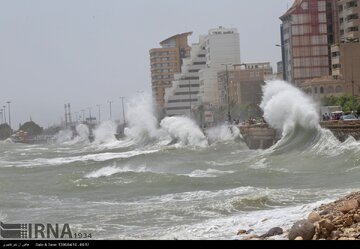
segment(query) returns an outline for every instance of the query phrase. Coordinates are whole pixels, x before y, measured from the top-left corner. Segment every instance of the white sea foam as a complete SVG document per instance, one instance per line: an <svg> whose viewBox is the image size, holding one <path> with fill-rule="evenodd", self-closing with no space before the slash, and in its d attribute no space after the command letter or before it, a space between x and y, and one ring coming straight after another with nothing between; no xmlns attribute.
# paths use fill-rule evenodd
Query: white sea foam
<svg viewBox="0 0 360 249"><path fill-rule="evenodd" d="M208 169L206 170L196 170L192 172L189 174L184 174L187 176L194 178L213 178L217 177L221 175L230 174L234 173L234 171L222 171L214 169Z"/></svg>
<svg viewBox="0 0 360 249"><path fill-rule="evenodd" d="M92 172L86 175L85 178L93 178L108 177L119 173L134 172L139 172L137 173L143 172L147 172L147 171L146 167L141 167L134 169L131 168L127 166L121 168L114 166L108 166L110 167L105 167L98 170Z"/></svg>
<svg viewBox="0 0 360 249"><path fill-rule="evenodd" d="M195 122L190 119L186 117L168 117L161 121L160 126L173 138L179 140L180 144L184 146L189 145L189 146L206 147L209 145L205 136Z"/></svg>
<svg viewBox="0 0 360 249"><path fill-rule="evenodd" d="M210 128L207 132L207 136L209 140L210 143L219 142L233 141L234 140L241 137L240 131L237 127L233 126L230 127L225 125L224 125L212 128Z"/></svg>
<svg viewBox="0 0 360 249"><path fill-rule="evenodd" d="M29 161L18 161L15 163L10 164L6 167L11 167L13 166L20 167L24 167L47 166L45 165L55 166L64 165L76 162L84 162L89 161L102 162L117 159L126 159L142 155L152 154L158 152L158 150L149 150L147 151L130 151L119 153L106 153L92 154L80 156L69 157L53 158L49 159L41 158Z"/></svg>

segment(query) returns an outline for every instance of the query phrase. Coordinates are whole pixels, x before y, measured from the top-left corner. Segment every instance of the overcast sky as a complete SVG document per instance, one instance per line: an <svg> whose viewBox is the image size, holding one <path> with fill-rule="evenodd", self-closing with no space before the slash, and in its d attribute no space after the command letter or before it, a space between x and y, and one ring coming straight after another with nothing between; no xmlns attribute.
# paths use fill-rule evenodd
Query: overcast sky
<svg viewBox="0 0 360 249"><path fill-rule="evenodd" d="M288 0L114 0L0 0L0 107L7 101L12 101L11 108L13 128L18 128L18 124L31 119L45 127L59 122L64 112L63 103L71 103L73 114L89 107L93 107L93 115L97 112L96 104L102 104L102 118L109 118L109 100L113 100L113 117L121 118L121 105L120 96L131 97L141 91L151 93L149 49L159 46L159 42L175 34L192 31L191 43L197 42L200 34L206 34L209 29L221 26L239 28L241 43L241 57L243 62L270 61L273 65L281 59L280 48L276 47L280 39L279 28L280 22L279 18L294 1Z"/></svg>

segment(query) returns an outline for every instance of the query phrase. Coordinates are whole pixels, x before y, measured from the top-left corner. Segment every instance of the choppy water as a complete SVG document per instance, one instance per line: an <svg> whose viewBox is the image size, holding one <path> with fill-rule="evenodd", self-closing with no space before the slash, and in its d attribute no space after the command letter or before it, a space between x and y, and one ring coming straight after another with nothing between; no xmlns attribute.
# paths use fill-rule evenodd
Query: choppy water
<svg viewBox="0 0 360 249"><path fill-rule="evenodd" d="M311 105L301 108L296 103L287 105L288 110L281 110L277 107L285 116L272 112L275 103L289 94L277 94L286 91L292 91L291 99L304 103L303 95L280 82L265 90L263 106L268 122L274 126L281 126L284 132L283 139L271 149L263 151L250 151L236 132L230 132L226 126L213 129L206 138L193 122L185 118L172 118L164 120L159 127L150 117L144 114L149 105L133 106L128 116L130 129L126 130L127 137L122 141L113 140L114 125L106 123L96 131L96 142L91 144L86 141L86 129L81 127L83 138L68 140L65 131L60 135L57 143L46 145L24 145L0 142L0 221L14 223L70 223L77 231L91 232L95 239L235 239L238 229L253 229L260 234L275 226L287 228L319 204L333 199L360 188L360 143L351 138L342 144L328 131L320 129L313 120L313 109ZM269 93L276 87L283 89ZM308 120L303 123L299 115ZM140 110L143 115L136 115Z"/></svg>

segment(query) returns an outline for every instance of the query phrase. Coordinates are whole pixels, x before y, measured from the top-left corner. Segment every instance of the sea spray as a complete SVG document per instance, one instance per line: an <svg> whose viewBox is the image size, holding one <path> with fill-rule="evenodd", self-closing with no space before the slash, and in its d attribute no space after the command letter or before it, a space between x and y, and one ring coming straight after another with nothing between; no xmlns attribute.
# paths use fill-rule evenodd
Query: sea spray
<svg viewBox="0 0 360 249"><path fill-rule="evenodd" d="M166 117L160 124L161 128L168 132L172 138L179 140L180 145L188 145L193 146L204 147L208 146L208 141L203 133L194 121L186 117Z"/></svg>
<svg viewBox="0 0 360 249"><path fill-rule="evenodd" d="M88 140L89 134L90 134L88 126L87 126L83 124L79 124L76 128L76 132L77 132L79 138L81 138L81 140Z"/></svg>
<svg viewBox="0 0 360 249"><path fill-rule="evenodd" d="M71 130L67 129L65 130L60 130L55 136L55 141L58 143L63 143L69 141L73 138L73 132Z"/></svg>
<svg viewBox="0 0 360 249"><path fill-rule="evenodd" d="M117 127L116 123L115 123L112 121L104 121L106 122L102 122L94 131L95 139L95 143L104 143L113 142L116 140L115 135Z"/></svg>
<svg viewBox="0 0 360 249"><path fill-rule="evenodd" d="M221 142L232 141L241 137L240 131L237 127L233 126L221 125L223 126L219 126L211 128L207 131L207 135L208 139L211 144L217 142Z"/></svg>
<svg viewBox="0 0 360 249"><path fill-rule="evenodd" d="M158 121L154 114L154 109L151 97L143 94L143 95L132 98L129 102L126 109L127 109L126 115L127 121L127 127L125 130L125 135L130 138L138 142L147 142L150 140L154 140L161 136L160 132L158 125Z"/></svg>
<svg viewBox="0 0 360 249"><path fill-rule="evenodd" d="M299 126L306 129L320 129L319 120L318 108L314 101L310 97L300 90L290 84L283 81L269 81L263 88L263 99L260 106L264 112L264 119L274 128L284 132L284 135L294 130L296 126Z"/></svg>

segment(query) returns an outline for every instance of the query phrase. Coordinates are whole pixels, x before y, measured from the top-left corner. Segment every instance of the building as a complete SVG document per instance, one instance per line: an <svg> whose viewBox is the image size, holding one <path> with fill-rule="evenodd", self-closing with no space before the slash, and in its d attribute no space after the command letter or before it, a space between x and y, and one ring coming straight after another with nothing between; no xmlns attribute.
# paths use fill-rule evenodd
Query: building
<svg viewBox="0 0 360 249"><path fill-rule="evenodd" d="M226 28L219 26L221 27L209 30L208 34L205 38L206 60L207 68L200 70L200 96L202 104L216 108L220 106L220 101L218 88L218 72L223 71L226 65L238 64L241 63L240 56L240 37L236 28Z"/></svg>
<svg viewBox="0 0 360 249"><path fill-rule="evenodd" d="M151 73L152 81L152 89L153 97L156 101L159 107L164 108L165 104L165 90L167 87L171 87L171 83L174 79L174 75L181 72L181 68L183 59L189 57L191 48L188 44L188 37L193 33L189 32L188 33L178 34L160 42L161 48L155 48L150 50Z"/></svg>
<svg viewBox="0 0 360 249"><path fill-rule="evenodd" d="M205 42L204 37L200 37L199 43L192 45L191 55L190 58L184 59L182 69L181 68L182 73L175 75L175 79L172 83L172 87L166 89L165 101L166 101L165 105L166 115L169 116L186 116L191 117L194 108L200 105L199 92L200 87L199 76L199 71L206 67L206 57Z"/></svg>
<svg viewBox="0 0 360 249"><path fill-rule="evenodd" d="M284 63L284 72L286 80L296 85L300 85L307 80L319 77L331 75L331 58L330 47L334 42L334 0L296 0L291 8L280 18L282 22L281 29L282 50Z"/></svg>
<svg viewBox="0 0 360 249"><path fill-rule="evenodd" d="M218 73L219 90L220 100L220 104L223 108L229 105L233 106L238 105L256 105L260 104L262 97L262 87L265 83L268 76L273 76L273 70L271 66L270 62L263 62L259 63L246 63L235 65L233 69L228 71L222 71ZM226 86L229 84L229 87Z"/></svg>
<svg viewBox="0 0 360 249"><path fill-rule="evenodd" d="M360 42L359 44L360 37L359 27L360 25L360 5L359 0L337 0L337 25L339 28L336 39L337 42L331 47L332 61L332 74L333 78L343 80L344 84L345 93L352 94L360 94Z"/></svg>
<svg viewBox="0 0 360 249"><path fill-rule="evenodd" d="M305 82L301 85L301 89L306 93L314 98L314 99L318 100L322 100L323 98L332 96L339 97L343 95L347 92L351 91L351 89L347 86L346 86L344 81L340 79L335 79L331 76L322 76L324 77L316 78L312 79Z"/></svg>

